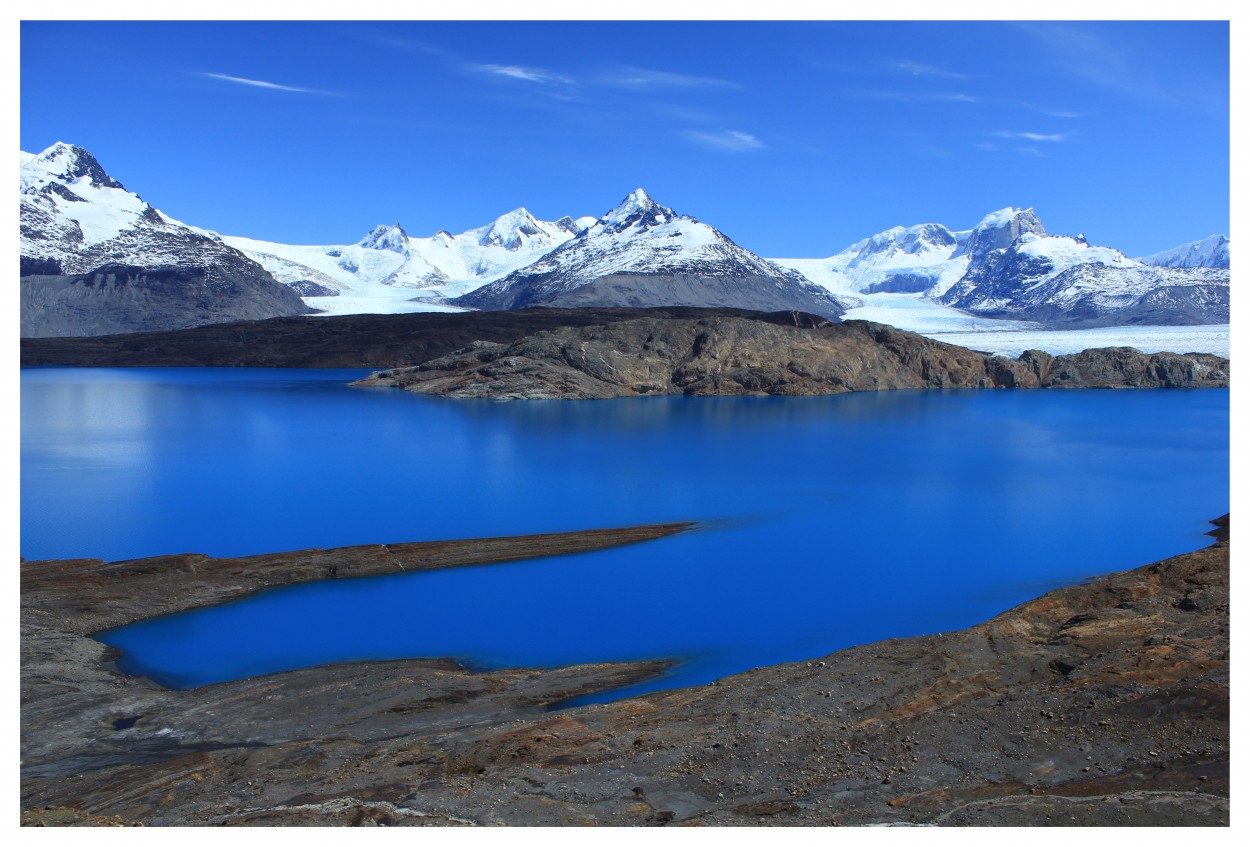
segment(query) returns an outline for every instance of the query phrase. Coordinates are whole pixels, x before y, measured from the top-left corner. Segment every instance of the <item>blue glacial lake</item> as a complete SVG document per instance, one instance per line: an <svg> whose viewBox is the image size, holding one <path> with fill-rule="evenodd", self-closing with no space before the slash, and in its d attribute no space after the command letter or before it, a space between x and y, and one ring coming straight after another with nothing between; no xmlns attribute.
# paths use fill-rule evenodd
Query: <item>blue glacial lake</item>
<svg viewBox="0 0 1250 847"><path fill-rule="evenodd" d="M586 402L449 401L344 385L363 371L204 369L32 369L21 372L21 553L28 559L89 556L112 560L179 552L230 556L306 548L560 531L681 520L705 521L701 530L642 545L526 562L286 587L231 604L144 622L101 636L124 651L123 667L179 688L336 661L403 657L454 657L472 667L493 668L652 658L678 659L669 676L619 693L699 683L759 665L816 657L857 643L966 627L1055 587L1200 547L1210 520L1229 509L1229 395L1227 391L906 391L809 398L656 398Z"/></svg>

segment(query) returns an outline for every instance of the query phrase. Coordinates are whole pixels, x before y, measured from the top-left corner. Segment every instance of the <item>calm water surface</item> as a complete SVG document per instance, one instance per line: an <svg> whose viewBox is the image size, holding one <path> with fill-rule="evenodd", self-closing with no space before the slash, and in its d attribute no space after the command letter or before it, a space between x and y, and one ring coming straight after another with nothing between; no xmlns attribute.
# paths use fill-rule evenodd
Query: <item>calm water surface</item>
<svg viewBox="0 0 1250 847"><path fill-rule="evenodd" d="M287 587L227 605L133 625L101 637L127 652L123 667L175 686L191 686L280 670L351 659L449 655L475 667L548 666L578 662L669 657L681 660L668 677L627 691L697 683L759 665L819 656L854 643L965 627L1054 587L1192 549L1202 544L1207 520L1228 510L1228 391L975 391L887 392L820 398L659 398L587 402L445 401L390 390L345 388L358 371L167 369L103 370L37 369L22 371L22 554L29 559L60 557L126 558L189 551L225 556L314 547L542 532L692 519L708 522L701 531L632 547L520 563Z"/></svg>

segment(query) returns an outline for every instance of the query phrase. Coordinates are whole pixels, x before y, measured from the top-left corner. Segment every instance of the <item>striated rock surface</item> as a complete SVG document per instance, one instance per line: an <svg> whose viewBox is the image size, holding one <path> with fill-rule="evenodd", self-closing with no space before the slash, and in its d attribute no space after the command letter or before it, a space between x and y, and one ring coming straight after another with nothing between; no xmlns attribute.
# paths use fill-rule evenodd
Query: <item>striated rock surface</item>
<svg viewBox="0 0 1250 847"><path fill-rule="evenodd" d="M257 265L243 260L228 265L140 267L112 264L78 275L33 275L21 277L21 336L25 338L92 336L193 327L209 324L307 314L310 310L295 291L276 282Z"/></svg>
<svg viewBox="0 0 1250 847"><path fill-rule="evenodd" d="M603 326L554 329L509 343L476 342L460 351L413 366L374 373L356 385L400 387L414 392L453 397L487 397L497 399L597 399L662 394L713 395L745 394L820 395L857 391L928 388L1169 387L1227 387L1229 360L1206 354L1143 354L1131 348L1109 348L1056 357L1030 350L1016 360L990 356L880 324L858 321L790 326L731 317L701 319L641 318Z"/></svg>
<svg viewBox="0 0 1250 847"><path fill-rule="evenodd" d="M276 318L178 330L75 338L22 338L21 343L21 366L75 366L80 367L159 366L378 368L412 365L453 352L477 340L511 342L539 331L565 326L596 325L648 316L693 318L728 315L793 325L813 326L825 323L825 319L797 312L761 313L735 309L704 309L695 307L562 309L540 307L514 311Z"/></svg>
<svg viewBox="0 0 1250 847"><path fill-rule="evenodd" d="M580 691L617 685L660 671L657 663L471 673L439 661L408 660L325 667L175 692L117 672L105 647L83 636L69 609L102 586L137 610L145 600L191 589L190 605L214 599L193 586L162 589L163 561L143 559L111 572L95 563L24 563L22 603L22 822L27 825L867 825L1229 825L1229 545L1226 516L1216 543L1202 550L1047 594L964 631L873 643L812 660L753 670L701 687L658 692L605 705L547 711L547 706ZM314 551L318 569L337 551ZM305 554L282 554L286 559L297 570ZM207 566L204 581L231 570Z"/></svg>

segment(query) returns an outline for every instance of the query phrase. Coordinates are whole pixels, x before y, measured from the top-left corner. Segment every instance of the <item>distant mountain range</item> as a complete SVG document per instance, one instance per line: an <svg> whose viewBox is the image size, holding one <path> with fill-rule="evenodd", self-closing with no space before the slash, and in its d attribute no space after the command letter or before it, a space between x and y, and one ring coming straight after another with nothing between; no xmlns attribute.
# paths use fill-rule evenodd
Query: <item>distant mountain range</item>
<svg viewBox="0 0 1250 847"><path fill-rule="evenodd" d="M467 233L412 237L399 224L378 226L353 245L289 245L215 233L176 221L153 208L108 175L88 151L60 142L40 154L21 153L21 271L23 279L23 334L82 334L182 327L227 320L297 314L315 309L330 313L496 310L535 306L723 306L765 311L798 310L833 318L879 293L910 294L975 315L1037 321L1056 326L1227 323L1230 243L1222 234L1136 260L1076 237L1050 235L1032 209L1009 208L990 214L972 229L956 231L935 223L893 228L858 242L826 259L763 259L705 223L662 206L639 188L603 216L540 221L522 207ZM124 321L127 302L151 315ZM141 297L126 299L127 287L146 286ZM101 321L91 312L98 307L112 316Z"/></svg>
<svg viewBox="0 0 1250 847"><path fill-rule="evenodd" d="M1134 324L1187 325L1228 322L1229 284L1228 238L1219 235L1141 259L1131 259L1116 249L1088 244L1084 236L1050 236L1033 209L1006 208L989 214L972 229L957 232L935 223L891 229L860 241L827 259L774 259L777 264L793 268L834 291L873 293L916 293L941 304L983 317L1035 321L1061 327Z"/></svg>

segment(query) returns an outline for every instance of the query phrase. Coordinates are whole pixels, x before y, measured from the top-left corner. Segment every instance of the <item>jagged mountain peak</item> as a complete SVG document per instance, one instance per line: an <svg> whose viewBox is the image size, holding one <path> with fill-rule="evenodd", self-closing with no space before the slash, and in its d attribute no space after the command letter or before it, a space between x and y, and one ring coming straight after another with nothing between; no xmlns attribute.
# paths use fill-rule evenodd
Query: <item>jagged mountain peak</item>
<svg viewBox="0 0 1250 847"><path fill-rule="evenodd" d="M583 230L587 228L587 224L578 221L567 215L554 222L557 228L575 235L580 234Z"/></svg>
<svg viewBox="0 0 1250 847"><path fill-rule="evenodd" d="M858 254L862 258L889 250L912 254L917 254L934 248L948 246L953 247L958 241L950 230L941 224L928 223L907 227L897 226L858 242Z"/></svg>
<svg viewBox="0 0 1250 847"><path fill-rule="evenodd" d="M522 246L526 237L532 237L541 234L543 230L541 225L525 207L520 207L506 213L498 218L487 227L479 239L481 246L498 245L510 250L516 250Z"/></svg>
<svg viewBox="0 0 1250 847"><path fill-rule="evenodd" d="M998 229L1010 226L1014 223L1023 226L1041 226L1041 222L1036 213L1034 207L1025 208L1010 206L992 212L984 216L978 224L974 227L972 231Z"/></svg>
<svg viewBox="0 0 1250 847"><path fill-rule="evenodd" d="M358 244L367 249L384 250L399 253L405 253L409 245L409 236L399 223L392 225L379 225L373 228Z"/></svg>
<svg viewBox="0 0 1250 847"><path fill-rule="evenodd" d="M124 190L124 186L106 173L94 155L85 149L69 143L58 141L37 155L31 156L23 154L23 172L37 170L48 177L68 181L73 181L88 178L93 186L120 189Z"/></svg>
<svg viewBox="0 0 1250 847"><path fill-rule="evenodd" d="M637 222L657 222L662 223L676 216L672 209L661 205L651 198L641 186L629 194L615 207L599 219L607 227L616 228Z"/></svg>
<svg viewBox="0 0 1250 847"><path fill-rule="evenodd" d="M972 231L969 237L955 253L955 257L967 254L975 258L983 257L991 251L1006 248L1022 236L1028 234L1047 236L1046 229L1032 207L1025 209L1014 207L1007 207L986 215Z"/></svg>

